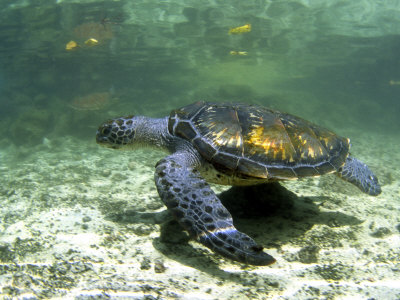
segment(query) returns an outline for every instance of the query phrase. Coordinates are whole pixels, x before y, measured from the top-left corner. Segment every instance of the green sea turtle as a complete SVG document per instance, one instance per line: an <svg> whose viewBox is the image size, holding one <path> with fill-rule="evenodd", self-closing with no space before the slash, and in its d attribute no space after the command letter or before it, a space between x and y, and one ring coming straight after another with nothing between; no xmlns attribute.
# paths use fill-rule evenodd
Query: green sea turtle
<svg viewBox="0 0 400 300"><path fill-rule="evenodd" d="M122 117L107 121L98 128L96 139L98 143L115 149L124 148L134 148L148 145L167 150L171 154L156 163L155 181L159 195L167 207L182 226L201 243L225 257L252 265L270 265L276 260L264 251L254 240L234 227L231 215L222 204L207 182L230 185L254 185L270 181L292 179L334 173L343 179L354 184L362 191L370 195L378 195L381 191L377 178L366 165L349 155L350 140L298 117L256 105L197 102L171 112L170 116L159 119L137 116Z"/></svg>

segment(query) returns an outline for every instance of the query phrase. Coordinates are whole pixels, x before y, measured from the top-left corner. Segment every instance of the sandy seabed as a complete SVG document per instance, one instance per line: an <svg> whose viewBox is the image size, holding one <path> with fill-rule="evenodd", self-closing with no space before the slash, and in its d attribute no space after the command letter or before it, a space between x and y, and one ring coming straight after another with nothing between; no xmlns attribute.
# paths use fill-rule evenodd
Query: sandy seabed
<svg viewBox="0 0 400 300"><path fill-rule="evenodd" d="M233 213L236 227L251 236L278 260L275 264L265 267L248 266L225 259L187 237L171 219L157 194L153 180L153 165L165 154L155 151L121 152L98 147L94 141L83 142L72 137L54 140L45 139L43 144L29 148L18 148L5 142L0 153L1 182L0 187L0 297L7 299L36 299L51 298L84 299L337 299L400 299L400 171L397 167L400 160L400 138L355 134L353 155L368 164L376 173L382 184L383 193L376 198L363 194L356 188L333 175L281 183L283 195L290 195L289 199L275 195L273 201L284 203L272 214ZM220 193L228 187L214 187ZM269 201L268 195L258 196Z"/></svg>

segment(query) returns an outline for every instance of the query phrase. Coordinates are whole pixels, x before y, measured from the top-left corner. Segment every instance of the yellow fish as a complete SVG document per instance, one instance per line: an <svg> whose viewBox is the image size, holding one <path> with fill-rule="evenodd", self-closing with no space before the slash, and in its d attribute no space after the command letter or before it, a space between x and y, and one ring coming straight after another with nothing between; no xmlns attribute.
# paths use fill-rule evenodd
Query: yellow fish
<svg viewBox="0 0 400 300"><path fill-rule="evenodd" d="M72 39L71 41L67 43L65 48L67 51L71 51L74 50L80 46L74 41Z"/></svg>
<svg viewBox="0 0 400 300"><path fill-rule="evenodd" d="M245 25L233 28L230 29L228 33L231 34L241 34L246 33L251 31L251 24L245 24Z"/></svg>
<svg viewBox="0 0 400 300"><path fill-rule="evenodd" d="M99 43L98 40L97 40L93 38L90 38L84 42L86 46L90 46L89 47L97 45Z"/></svg>
<svg viewBox="0 0 400 300"><path fill-rule="evenodd" d="M248 52L246 51L230 51L230 54L233 55L237 55L244 56L248 55Z"/></svg>

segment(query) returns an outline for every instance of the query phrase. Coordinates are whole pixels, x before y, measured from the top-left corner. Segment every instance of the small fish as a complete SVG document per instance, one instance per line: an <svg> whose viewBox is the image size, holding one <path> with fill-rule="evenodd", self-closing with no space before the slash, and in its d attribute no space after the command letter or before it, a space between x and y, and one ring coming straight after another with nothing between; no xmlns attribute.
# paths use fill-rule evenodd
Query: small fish
<svg viewBox="0 0 400 300"><path fill-rule="evenodd" d="M67 43L65 48L67 51L71 51L77 49L79 46L75 41L71 40L71 41Z"/></svg>
<svg viewBox="0 0 400 300"><path fill-rule="evenodd" d="M390 80L389 83L389 85L400 85L400 81Z"/></svg>
<svg viewBox="0 0 400 300"><path fill-rule="evenodd" d="M90 47L93 46L98 45L99 42L97 42L99 41L93 38L90 38L84 42L85 45Z"/></svg>
<svg viewBox="0 0 400 300"><path fill-rule="evenodd" d="M248 52L246 51L230 51L230 55L235 55L244 56L248 55Z"/></svg>
<svg viewBox="0 0 400 300"><path fill-rule="evenodd" d="M230 29L228 33L231 34L241 34L246 33L251 31L251 24L245 24L245 25L233 28Z"/></svg>

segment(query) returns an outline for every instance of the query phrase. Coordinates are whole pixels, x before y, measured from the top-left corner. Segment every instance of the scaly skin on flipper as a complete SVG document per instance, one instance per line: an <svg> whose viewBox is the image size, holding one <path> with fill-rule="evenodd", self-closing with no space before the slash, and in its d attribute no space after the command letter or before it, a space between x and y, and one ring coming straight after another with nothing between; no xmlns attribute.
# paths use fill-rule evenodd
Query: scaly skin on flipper
<svg viewBox="0 0 400 300"><path fill-rule="evenodd" d="M256 244L256 242L244 233L240 232L234 227L231 216L227 209L223 206L218 198L207 183L191 165L190 152L177 152L158 162L156 166L155 180L159 195L177 220L189 233L204 245L216 252L226 257L245 263L255 265L268 265L276 262L273 257L262 251L262 247Z"/></svg>
<svg viewBox="0 0 400 300"><path fill-rule="evenodd" d="M381 188L378 182L377 178L367 165L361 162L355 158L349 156L346 160L345 164L338 170L338 176L347 181L357 186L363 192L373 196L378 196L381 192Z"/></svg>

